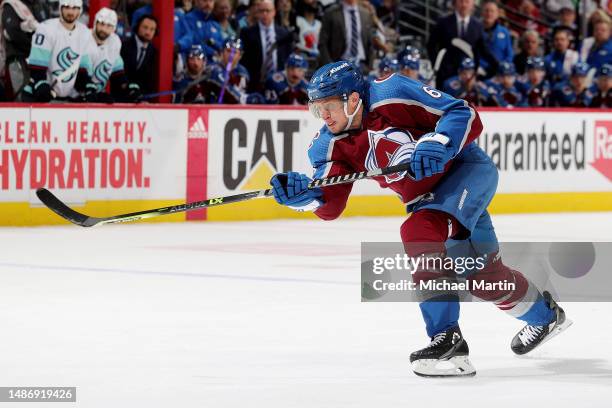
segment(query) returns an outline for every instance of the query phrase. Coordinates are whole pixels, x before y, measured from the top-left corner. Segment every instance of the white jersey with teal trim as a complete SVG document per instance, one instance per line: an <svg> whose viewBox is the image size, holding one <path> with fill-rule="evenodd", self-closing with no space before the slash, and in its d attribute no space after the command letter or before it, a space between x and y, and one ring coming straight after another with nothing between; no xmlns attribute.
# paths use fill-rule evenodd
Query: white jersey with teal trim
<svg viewBox="0 0 612 408"><path fill-rule="evenodd" d="M114 33L112 33L103 44L97 46L97 50L92 56L92 61L93 73L92 78L94 83L98 86L99 90L103 90L105 88L108 81L113 74L124 70L124 64L120 53L122 44L119 36Z"/></svg>
<svg viewBox="0 0 612 408"><path fill-rule="evenodd" d="M83 24L77 21L74 29L70 31L63 26L58 18L43 21L38 27L32 38L32 48L28 60L28 64L47 69L47 81L53 85L53 89L58 97L73 97L78 94L74 88L77 75L79 69L84 67L91 76L92 69L90 56L96 44L89 29ZM75 71L69 75L56 81L66 70ZM78 69L73 69L76 63Z"/></svg>

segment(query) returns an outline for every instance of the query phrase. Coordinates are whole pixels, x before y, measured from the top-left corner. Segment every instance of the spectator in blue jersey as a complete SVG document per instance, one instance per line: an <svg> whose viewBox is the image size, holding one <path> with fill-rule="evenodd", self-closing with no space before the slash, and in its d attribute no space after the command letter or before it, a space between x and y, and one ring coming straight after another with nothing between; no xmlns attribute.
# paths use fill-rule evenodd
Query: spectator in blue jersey
<svg viewBox="0 0 612 408"><path fill-rule="evenodd" d="M174 100L175 103L205 103L207 88L203 86L207 76L207 63L204 48L200 45L193 45L188 54L184 70L173 82L173 88L176 92Z"/></svg>
<svg viewBox="0 0 612 408"><path fill-rule="evenodd" d="M523 97L521 92L516 85L516 72L514 64L511 62L502 62L499 66L496 78L489 83L489 86L493 86L496 90L497 96L497 100L500 106L505 107L521 106Z"/></svg>
<svg viewBox="0 0 612 408"><path fill-rule="evenodd" d="M232 15L232 6L229 0L215 0L213 11L213 15L215 19L219 24L221 28L221 33L224 40L231 37L237 37L238 33L238 23Z"/></svg>
<svg viewBox="0 0 612 408"><path fill-rule="evenodd" d="M221 49L223 42L221 25L213 19L212 13L214 6L215 0L195 0L193 8L185 17L193 35L192 44L198 44L202 45L209 60L212 60L217 52Z"/></svg>
<svg viewBox="0 0 612 408"><path fill-rule="evenodd" d="M552 93L552 105L563 107L587 107L591 105L594 94L592 90L588 88L587 79L587 75L590 68L585 62L579 62L572 67L570 79L554 85Z"/></svg>
<svg viewBox="0 0 612 408"><path fill-rule="evenodd" d="M308 83L304 79L306 70L308 63L303 56L293 52L288 58L285 70L274 73L267 78L265 94L266 103L271 104L294 105L306 105L308 101L307 88Z"/></svg>
<svg viewBox="0 0 612 408"><path fill-rule="evenodd" d="M481 12L484 30L484 44L499 64L505 62L512 63L514 55L512 41L509 30L499 22L499 18L500 12L498 4L495 0L486 0L482 5L482 12ZM480 66L486 70L490 69L489 63L485 58L480 58Z"/></svg>
<svg viewBox="0 0 612 408"><path fill-rule="evenodd" d="M593 90L595 94L591 103L591 107L606 108L612 108L612 64L603 64L597 72L597 81Z"/></svg>
<svg viewBox="0 0 612 408"><path fill-rule="evenodd" d="M458 70L458 75L448 78L443 85L442 90L452 96L459 99L463 99L477 106L498 106L496 90L494 86L488 86L484 83L476 79L476 63L470 58L464 58L461 63Z"/></svg>
<svg viewBox="0 0 612 408"><path fill-rule="evenodd" d="M568 78L574 65L578 62L579 58L578 53L574 50L570 49L571 31L566 28L560 27L555 30L553 34L553 50L545 58L545 62L547 74L547 79L554 84L558 82L563 81Z"/></svg>
<svg viewBox="0 0 612 408"><path fill-rule="evenodd" d="M543 58L537 56L535 57L528 57L526 64L526 73L525 77L517 81L517 88L521 91L523 98L522 106L541 107L548 106L550 94L550 85L546 78L545 64Z"/></svg>
<svg viewBox="0 0 612 408"><path fill-rule="evenodd" d="M593 68L598 69L605 64L612 64L612 49L611 26L610 19L605 20L600 20L593 24L593 36L585 39L584 40L581 46L580 55L581 60L586 62Z"/></svg>

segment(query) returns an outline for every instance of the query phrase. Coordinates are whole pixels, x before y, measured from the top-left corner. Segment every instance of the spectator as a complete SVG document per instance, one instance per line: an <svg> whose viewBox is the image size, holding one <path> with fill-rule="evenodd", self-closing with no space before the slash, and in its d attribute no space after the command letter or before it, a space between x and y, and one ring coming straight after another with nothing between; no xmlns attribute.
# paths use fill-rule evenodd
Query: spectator
<svg viewBox="0 0 612 408"><path fill-rule="evenodd" d="M221 28L221 34L224 40L231 37L237 37L238 25L234 18L232 16L232 7L229 0L216 0L213 10L213 15L215 19L219 24Z"/></svg>
<svg viewBox="0 0 612 408"><path fill-rule="evenodd" d="M577 52L569 48L570 43L571 33L569 29L562 27L557 27L554 32L553 37L553 51L545 57L545 61L547 73L547 78L551 83L555 84L566 79L570 75L572 68L578 61L579 57Z"/></svg>
<svg viewBox="0 0 612 408"><path fill-rule="evenodd" d="M133 32L135 32L137 24L144 15L149 15L153 14L152 0L141 0L139 3L140 7L135 10L131 15L131 23L130 25Z"/></svg>
<svg viewBox="0 0 612 408"><path fill-rule="evenodd" d="M223 42L222 33L222 29L218 22L214 20L212 13L214 6L215 0L195 0L193 8L185 17L193 35L192 44L198 44L202 45L209 60L212 60L217 52L221 49Z"/></svg>
<svg viewBox="0 0 612 408"><path fill-rule="evenodd" d="M550 94L550 84L545 78L546 74L544 58L537 56L527 58L526 67L526 78L522 79L518 81L518 87L521 91L523 95L523 106L540 107L548 106Z"/></svg>
<svg viewBox="0 0 612 408"><path fill-rule="evenodd" d="M476 79L476 63L470 58L464 58L460 64L458 71L458 75L448 78L444 83L441 89L445 92L459 99L463 99L476 106L497 106L498 104L494 87L489 87Z"/></svg>
<svg viewBox="0 0 612 408"><path fill-rule="evenodd" d="M547 33L548 29L546 25L539 22L541 16L539 7L531 0L506 0L506 4L509 8L517 11L519 13L508 12L508 17L511 22L514 23L513 26L518 28L513 29L519 36L526 30L536 30L542 37Z"/></svg>
<svg viewBox="0 0 612 408"><path fill-rule="evenodd" d="M376 9L376 13L382 24L385 26L394 28L397 27L398 21L397 0L383 0L380 5Z"/></svg>
<svg viewBox="0 0 612 408"><path fill-rule="evenodd" d="M522 101L523 97L521 91L518 89L516 81L516 70L514 64L510 62L502 62L499 66L498 72L495 81L490 81L489 86L495 87L498 102L501 107L513 107L522 105Z"/></svg>
<svg viewBox="0 0 612 408"><path fill-rule="evenodd" d="M38 25L44 18L41 2L37 0L24 0L20 1L3 1L0 10L1 15L0 24L1 41L0 46L0 78L6 78L5 98L13 99L19 94L30 79L26 58L30 53L32 36Z"/></svg>
<svg viewBox="0 0 612 408"><path fill-rule="evenodd" d="M610 38L611 30L611 23L609 18L606 20L601 20L595 23L593 29L593 36L584 39L580 51L580 60L588 63L593 68L598 69L605 64L612 64L612 38Z"/></svg>
<svg viewBox="0 0 612 408"><path fill-rule="evenodd" d="M513 50L512 39L507 28L499 22L500 11L496 0L486 0L482 5L482 17L484 29L484 43L486 47L497 61L498 64L504 62L512 63L513 59ZM480 66L487 70L490 66L485 58L480 58Z"/></svg>
<svg viewBox="0 0 612 408"><path fill-rule="evenodd" d="M339 4L332 6L326 11L323 17L319 41L319 61L321 65L340 60L350 60L361 66L363 72L368 72L371 62L371 52L373 48L373 41L375 26L369 11L357 4L358 0L344 0Z"/></svg>
<svg viewBox="0 0 612 408"><path fill-rule="evenodd" d="M595 94L591 103L591 107L606 108L612 108L612 64L603 64L598 71L597 82L595 88Z"/></svg>
<svg viewBox="0 0 612 408"><path fill-rule="evenodd" d="M527 30L522 35L519 42L521 52L516 55L513 60L518 74L521 75L525 74L526 63L529 58L539 56L541 55L540 44L540 36L536 30Z"/></svg>
<svg viewBox="0 0 612 408"><path fill-rule="evenodd" d="M175 0L174 19L174 34L173 32L175 46L175 50L180 53L185 53L190 51L193 41L193 34L186 18L185 0Z"/></svg>
<svg viewBox="0 0 612 408"><path fill-rule="evenodd" d="M208 77L206 56L202 45L193 45L187 56L187 62L184 70L179 76L177 80L173 81L173 88L176 92L174 102L177 103L205 103L208 89L205 84Z"/></svg>
<svg viewBox="0 0 612 408"><path fill-rule="evenodd" d="M96 14L94 20L94 25L91 31L94 40L97 46L96 52L92 52L92 60L93 74L92 81L97 87L97 93L95 97L95 102L100 102L111 103L115 101L126 102L135 102L139 101L141 96L140 87L136 84L130 84L125 74L123 60L120 53L121 49L121 41L115 31L117 26L118 18L116 12L108 8L101 8ZM111 94L104 93L109 81L111 86Z"/></svg>
<svg viewBox="0 0 612 408"><path fill-rule="evenodd" d="M124 61L126 74L129 82L138 84L141 90L145 94L149 94L156 91L154 72L157 51L152 43L157 31L158 23L156 18L152 15L145 15L140 18L135 27L135 35L122 43L121 55Z"/></svg>
<svg viewBox="0 0 612 408"><path fill-rule="evenodd" d="M25 86L22 95L23 100L27 102L48 102L54 98L65 100L81 100L83 96L87 100L96 93L96 87L91 81L91 53L95 46L88 28L78 21L82 8L82 2L78 0L59 0L59 18L49 19L40 24L35 31L28 61L31 78L29 84Z"/></svg>
<svg viewBox="0 0 612 408"><path fill-rule="evenodd" d="M554 85L552 93L552 105L563 107L586 107L590 106L594 95L587 85L587 75L590 68L585 62L579 62L572 67L569 80L561 81Z"/></svg>
<svg viewBox="0 0 612 408"><path fill-rule="evenodd" d="M458 38L466 42L471 48L475 61L486 60L491 74L497 71L497 61L486 48L484 42L482 23L473 15L474 5L474 0L454 0L454 13L439 19L436 25L432 30L428 44L428 54L431 60L435 61L439 51L446 48L446 53L437 74L436 83L438 87L442 87L445 80L456 74L462 60L466 57L466 53L452 44L453 38Z"/></svg>
<svg viewBox="0 0 612 408"><path fill-rule="evenodd" d="M555 23L554 27L565 27L569 29L574 33L575 33L577 29L576 20L576 12L574 4L571 0L563 0L560 4L559 14L558 19Z"/></svg>
<svg viewBox="0 0 612 408"><path fill-rule="evenodd" d="M306 105L308 101L307 87L308 83L304 79L306 70L308 63L301 55L294 53L288 57L285 70L274 73L267 78L266 83L266 88L265 95L266 103L271 104L294 105Z"/></svg>
<svg viewBox="0 0 612 408"><path fill-rule="evenodd" d="M244 49L244 55L243 62L250 75L251 81L249 85L249 92L263 92L263 84L267 76L283 67L286 63L287 59L293 48L293 39L291 33L283 27L279 26L274 22L275 12L275 7L272 0L262 0L259 4L259 20L256 25L243 29L241 33L241 38Z"/></svg>
<svg viewBox="0 0 612 408"><path fill-rule="evenodd" d="M295 30L296 24L296 19L297 15L293 9L292 0L275 0L275 7L277 11L275 18L275 22L276 24L285 28L290 31Z"/></svg>
<svg viewBox="0 0 612 408"><path fill-rule="evenodd" d="M321 26L321 22L317 17L319 10L316 0L298 0L296 23L296 25L298 32L298 39L297 48L312 57L318 57L319 53L318 48L319 38Z"/></svg>
<svg viewBox="0 0 612 408"><path fill-rule="evenodd" d="M262 0L249 0L248 9L245 15L240 18L238 22L239 27L239 31L245 28L250 27L258 23L259 16L259 4Z"/></svg>

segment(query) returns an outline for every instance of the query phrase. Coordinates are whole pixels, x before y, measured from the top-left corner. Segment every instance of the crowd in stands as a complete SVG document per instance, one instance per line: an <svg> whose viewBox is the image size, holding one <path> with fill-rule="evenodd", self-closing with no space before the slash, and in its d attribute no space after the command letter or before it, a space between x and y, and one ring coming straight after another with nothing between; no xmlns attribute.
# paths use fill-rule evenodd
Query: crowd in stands
<svg viewBox="0 0 612 408"><path fill-rule="evenodd" d="M152 0L112 0L111 7L97 14L91 31L87 27L88 0L0 0L0 70L3 78L0 99L7 101L46 102L50 101L125 102L152 102L161 94L171 94L175 103L307 104L306 84L310 74L322 64L342 59L351 60L361 67L364 75L373 80L395 73L405 75L479 106L533 106L612 107L612 0L480 0L431 0L449 12L438 20L422 43L409 36L399 36L397 7L403 0L176 0L174 15L174 47L173 90L161 92L157 87L156 65L159 54L153 43L160 24L153 14Z"/></svg>

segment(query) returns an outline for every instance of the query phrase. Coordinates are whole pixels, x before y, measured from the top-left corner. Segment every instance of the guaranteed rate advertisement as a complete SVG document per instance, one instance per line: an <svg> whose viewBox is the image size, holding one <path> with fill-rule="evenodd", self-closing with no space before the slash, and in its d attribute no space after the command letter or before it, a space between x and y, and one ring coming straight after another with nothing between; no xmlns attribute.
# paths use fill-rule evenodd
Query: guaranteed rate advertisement
<svg viewBox="0 0 612 408"><path fill-rule="evenodd" d="M113 207L119 209L131 209L136 201L183 201L185 196L185 177L187 142L186 137L186 110L166 109L53 108L42 108L5 109L0 126L0 189L2 193L2 204L9 213L18 203L29 203L34 207L40 204L34 193L36 189L43 187L52 191L68 204L81 207L93 203L113 202Z"/></svg>

